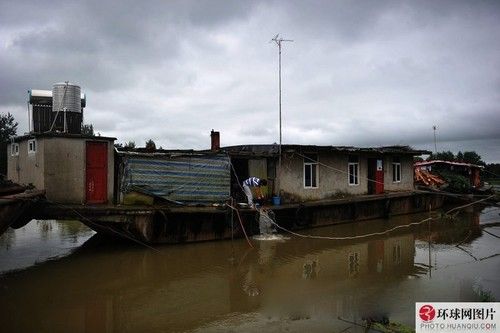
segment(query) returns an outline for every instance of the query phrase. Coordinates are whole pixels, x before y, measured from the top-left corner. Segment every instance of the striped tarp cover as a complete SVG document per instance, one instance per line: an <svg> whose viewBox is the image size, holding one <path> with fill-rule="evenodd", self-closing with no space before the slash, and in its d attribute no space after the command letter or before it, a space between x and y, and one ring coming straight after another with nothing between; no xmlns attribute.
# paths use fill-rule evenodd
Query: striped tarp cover
<svg viewBox="0 0 500 333"><path fill-rule="evenodd" d="M149 193L171 200L189 203L216 203L224 201L230 197L230 162L228 156L221 154L215 155L195 156L161 157L129 156L124 157L122 185L122 191L126 193L138 187L147 189Z"/></svg>

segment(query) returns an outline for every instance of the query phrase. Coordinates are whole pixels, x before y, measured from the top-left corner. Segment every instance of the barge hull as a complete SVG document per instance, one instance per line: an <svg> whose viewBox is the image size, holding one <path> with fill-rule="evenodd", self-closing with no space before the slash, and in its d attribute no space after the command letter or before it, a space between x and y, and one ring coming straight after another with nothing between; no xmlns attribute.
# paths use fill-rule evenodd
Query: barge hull
<svg viewBox="0 0 500 333"><path fill-rule="evenodd" d="M44 210L41 218L66 218L77 219L97 232L152 244L173 244L191 242L219 240L244 237L246 233L249 237L259 234L258 212L248 209L233 210L228 207L167 207L151 206L147 207L105 206L61 206L53 207L49 205ZM369 195L337 200L329 200L267 207L272 209L279 225L289 230L298 230L366 220L421 212L439 208L443 205L444 199L443 195L410 192L379 195Z"/></svg>

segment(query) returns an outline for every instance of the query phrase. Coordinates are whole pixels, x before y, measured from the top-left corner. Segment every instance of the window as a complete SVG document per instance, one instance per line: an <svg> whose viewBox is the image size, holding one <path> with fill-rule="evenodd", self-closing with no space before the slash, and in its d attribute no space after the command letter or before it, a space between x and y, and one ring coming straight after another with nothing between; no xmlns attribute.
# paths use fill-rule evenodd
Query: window
<svg viewBox="0 0 500 333"><path fill-rule="evenodd" d="M36 153L37 147L37 143L35 139L30 139L32 140L28 140L28 154L32 154Z"/></svg>
<svg viewBox="0 0 500 333"><path fill-rule="evenodd" d="M355 276L359 273L360 263L360 256L358 252L352 252L354 253L350 253L348 257L348 266L349 276Z"/></svg>
<svg viewBox="0 0 500 333"><path fill-rule="evenodd" d="M11 156L18 156L19 154L19 144L17 143L12 143L11 146Z"/></svg>
<svg viewBox="0 0 500 333"><path fill-rule="evenodd" d="M272 159L267 159L267 175L268 179L275 179L276 177L276 161Z"/></svg>
<svg viewBox="0 0 500 333"><path fill-rule="evenodd" d="M349 156L348 169L348 179L349 185L359 185L359 161L358 156Z"/></svg>
<svg viewBox="0 0 500 333"><path fill-rule="evenodd" d="M318 158L317 154L305 154L304 157L304 187L307 188L317 188L318 186Z"/></svg>
<svg viewBox="0 0 500 333"><path fill-rule="evenodd" d="M398 243L394 245L393 246L392 253L393 263L396 264L401 264L401 245L402 244Z"/></svg>
<svg viewBox="0 0 500 333"><path fill-rule="evenodd" d="M392 165L393 177L393 182L401 182L401 164L400 159L399 157L395 157L394 156Z"/></svg>

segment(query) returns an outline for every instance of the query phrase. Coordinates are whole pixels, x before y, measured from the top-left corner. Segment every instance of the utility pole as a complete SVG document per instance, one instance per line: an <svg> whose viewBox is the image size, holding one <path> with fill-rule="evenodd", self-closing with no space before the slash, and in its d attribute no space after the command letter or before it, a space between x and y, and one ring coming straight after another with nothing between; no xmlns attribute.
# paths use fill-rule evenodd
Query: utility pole
<svg viewBox="0 0 500 333"><path fill-rule="evenodd" d="M437 153L437 147L436 132L437 126L435 125L433 125L434 137L435 153L436 155Z"/></svg>
<svg viewBox="0 0 500 333"><path fill-rule="evenodd" d="M282 104L281 99L282 101L281 84L281 54L282 42L292 42L294 40L284 39L277 34L270 42L274 41L278 45L279 55L279 151L278 170L279 174L281 169L282 141ZM277 189L277 193L278 197L280 193L280 186L278 181ZM279 180L279 175L277 177Z"/></svg>

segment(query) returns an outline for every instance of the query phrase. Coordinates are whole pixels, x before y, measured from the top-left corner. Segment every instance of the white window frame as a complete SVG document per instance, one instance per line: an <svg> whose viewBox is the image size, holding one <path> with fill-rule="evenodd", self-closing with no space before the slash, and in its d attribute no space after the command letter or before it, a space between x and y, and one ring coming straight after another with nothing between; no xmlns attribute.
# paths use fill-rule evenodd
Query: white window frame
<svg viewBox="0 0 500 333"><path fill-rule="evenodd" d="M37 143L36 139L31 139L29 140L28 141L28 154L35 154L37 150Z"/></svg>
<svg viewBox="0 0 500 333"><path fill-rule="evenodd" d="M397 243L393 245L392 250L392 255L393 263L396 264L401 264L402 260L402 254L401 243L397 242Z"/></svg>
<svg viewBox="0 0 500 333"><path fill-rule="evenodd" d="M402 178L401 167L401 163L399 162L393 162L392 165L392 177L393 183L400 183Z"/></svg>
<svg viewBox="0 0 500 333"><path fill-rule="evenodd" d="M19 143L12 143L11 146L11 156L19 156Z"/></svg>
<svg viewBox="0 0 500 333"><path fill-rule="evenodd" d="M315 162L311 161L306 157L308 156L304 156L303 167L303 183L304 189L315 189L319 188L319 181L318 154L313 154L317 157L316 158ZM311 185L308 186L306 183L306 167L309 166L310 168L310 173ZM313 181L313 167L315 170L315 176L314 183ZM315 186L312 185L315 183Z"/></svg>
<svg viewBox="0 0 500 333"><path fill-rule="evenodd" d="M360 266L360 253L358 252L352 252L348 254L348 262L347 260L348 270L349 276L355 276L359 274Z"/></svg>
<svg viewBox="0 0 500 333"><path fill-rule="evenodd" d="M357 186L360 184L359 179L359 162L348 162L348 182L349 186ZM354 169L355 173L353 173L353 174L355 178L355 182L353 183L351 183L351 166L356 168Z"/></svg>

